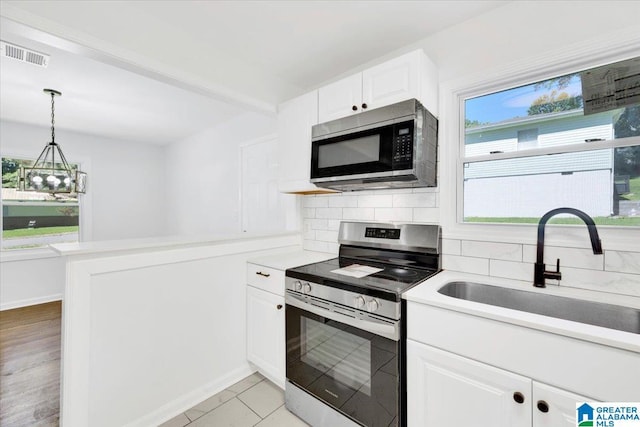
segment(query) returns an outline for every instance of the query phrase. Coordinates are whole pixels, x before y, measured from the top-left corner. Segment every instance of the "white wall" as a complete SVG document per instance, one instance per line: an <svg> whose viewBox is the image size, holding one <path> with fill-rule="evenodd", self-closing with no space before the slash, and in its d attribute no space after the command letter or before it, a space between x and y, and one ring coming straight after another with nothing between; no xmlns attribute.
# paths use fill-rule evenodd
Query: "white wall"
<svg viewBox="0 0 640 427"><path fill-rule="evenodd" d="M531 74L517 75L523 63L537 57L558 66L566 63L568 54L598 48L605 54L609 47L601 41L607 36L620 42L637 39L640 32L640 2L570 2L564 1L546 2L516 1L467 21L405 48L395 54L421 47L438 66L440 79L439 174L438 188L422 194L415 190L405 190L347 193L337 195L303 196L304 248L337 253L337 231L340 220L362 220L439 223L443 225L443 269L533 281L536 233L535 226L507 227L496 226L489 230L472 225L464 228L456 224L457 212L457 162L455 146L459 144L459 129L450 126L458 120L459 106L455 103L450 89L464 81L471 85L487 80L498 90L511 83L506 79L494 76L510 71L513 78L537 80ZM563 279L560 285L631 295L640 295L640 230L636 229L623 230L624 239L614 243L610 232L601 230L605 255L592 255L585 226L548 228L544 262L551 264L561 257ZM602 17L614 14L619 19L614 26L602 26ZM391 52L385 59L395 56Z"/></svg>
<svg viewBox="0 0 640 427"><path fill-rule="evenodd" d="M88 175L88 189L81 202L81 231L83 240L109 240L157 236L166 234L166 218L165 191L161 181L165 174L165 147L120 141L56 129L56 139L70 162L79 162ZM3 255L0 289L0 308L4 309L58 299L62 296L64 284L64 260L57 258L34 259L11 261ZM49 127L36 127L13 122L1 121L0 126L0 155L8 156L36 157L50 139ZM133 186L127 181L153 184Z"/></svg>
<svg viewBox="0 0 640 427"><path fill-rule="evenodd" d="M182 234L186 235L216 233L236 233L240 231L240 145L244 143L276 132L276 117L272 116L249 112L214 128L208 130L185 140L174 143L167 147L166 164L166 185L167 197L170 202L167 207L168 219L167 230L172 234Z"/></svg>

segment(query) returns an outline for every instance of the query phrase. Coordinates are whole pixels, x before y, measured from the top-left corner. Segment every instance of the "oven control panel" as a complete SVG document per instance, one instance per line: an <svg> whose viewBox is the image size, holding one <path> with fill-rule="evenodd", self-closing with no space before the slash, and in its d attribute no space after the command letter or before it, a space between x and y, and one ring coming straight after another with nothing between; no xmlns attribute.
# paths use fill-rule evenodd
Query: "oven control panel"
<svg viewBox="0 0 640 427"><path fill-rule="evenodd" d="M325 300L357 310L397 320L400 319L401 304L397 302L380 299L337 288L297 279L286 276L286 289L300 294Z"/></svg>
<svg viewBox="0 0 640 427"><path fill-rule="evenodd" d="M400 239L400 228L383 228L365 227L365 237L372 238L397 239Z"/></svg>

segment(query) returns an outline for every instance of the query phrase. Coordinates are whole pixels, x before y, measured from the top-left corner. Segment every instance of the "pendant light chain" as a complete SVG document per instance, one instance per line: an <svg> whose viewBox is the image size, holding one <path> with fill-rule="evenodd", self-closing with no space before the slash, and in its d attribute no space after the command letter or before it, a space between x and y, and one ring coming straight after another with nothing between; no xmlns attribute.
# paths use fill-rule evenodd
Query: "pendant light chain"
<svg viewBox="0 0 640 427"><path fill-rule="evenodd" d="M55 143L55 126L54 128L55 120L55 106L54 101L55 95L52 91L51 96L51 127L52 143Z"/></svg>

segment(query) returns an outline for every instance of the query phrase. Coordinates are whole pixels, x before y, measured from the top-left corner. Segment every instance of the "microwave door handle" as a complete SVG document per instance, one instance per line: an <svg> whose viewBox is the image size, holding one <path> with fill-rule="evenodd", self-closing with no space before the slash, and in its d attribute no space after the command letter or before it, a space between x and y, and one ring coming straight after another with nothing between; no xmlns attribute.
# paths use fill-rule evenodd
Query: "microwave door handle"
<svg viewBox="0 0 640 427"><path fill-rule="evenodd" d="M399 341L399 326L397 323L393 324L388 324L381 321L377 322L372 319L366 320L354 318L321 308L302 301L300 297L291 294L287 292L285 299L286 304L317 315L323 317L375 334L395 341Z"/></svg>

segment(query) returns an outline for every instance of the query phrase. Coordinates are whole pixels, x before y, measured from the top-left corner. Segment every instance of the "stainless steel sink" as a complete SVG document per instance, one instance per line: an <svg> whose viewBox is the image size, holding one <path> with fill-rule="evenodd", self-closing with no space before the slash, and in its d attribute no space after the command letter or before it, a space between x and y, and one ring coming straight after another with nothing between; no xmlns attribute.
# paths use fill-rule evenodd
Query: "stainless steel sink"
<svg viewBox="0 0 640 427"><path fill-rule="evenodd" d="M632 333L640 334L640 310L633 308L544 294L470 282L450 282L437 290L441 294L460 299L532 313L608 328Z"/></svg>

